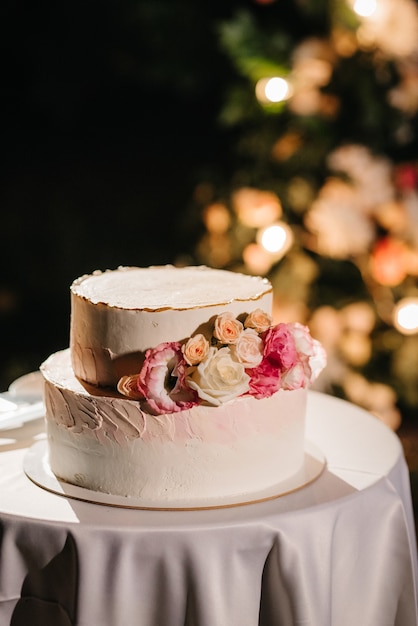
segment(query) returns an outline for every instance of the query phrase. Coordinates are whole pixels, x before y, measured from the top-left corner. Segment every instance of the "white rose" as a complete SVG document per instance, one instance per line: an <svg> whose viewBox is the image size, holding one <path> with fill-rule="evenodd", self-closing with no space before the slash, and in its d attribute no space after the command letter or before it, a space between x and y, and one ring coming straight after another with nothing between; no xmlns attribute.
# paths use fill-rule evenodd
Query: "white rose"
<svg viewBox="0 0 418 626"><path fill-rule="evenodd" d="M229 347L224 347L218 350L214 347L211 347L207 358L196 367L192 369L191 373L187 376L187 383L191 388L196 390L200 398L212 405L218 406L243 394L249 390L249 382L250 378L246 373L243 364L233 359Z"/></svg>
<svg viewBox="0 0 418 626"><path fill-rule="evenodd" d="M260 364L263 357L263 342L262 340L254 329L249 328L244 330L238 338L236 344L231 349L233 354L239 362L243 364L245 368L253 368Z"/></svg>

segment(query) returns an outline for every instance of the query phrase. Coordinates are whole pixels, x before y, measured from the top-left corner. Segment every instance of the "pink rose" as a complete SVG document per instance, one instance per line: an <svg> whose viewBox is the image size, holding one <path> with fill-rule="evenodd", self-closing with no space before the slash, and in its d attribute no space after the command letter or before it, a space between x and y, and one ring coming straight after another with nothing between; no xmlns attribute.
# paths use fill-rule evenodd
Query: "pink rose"
<svg viewBox="0 0 418 626"><path fill-rule="evenodd" d="M226 312L217 316L214 328L214 335L221 343L228 344L234 344L243 330L243 326L241 322L234 317L232 313Z"/></svg>
<svg viewBox="0 0 418 626"><path fill-rule="evenodd" d="M279 367L275 364L267 359L264 359L257 367L246 370L250 376L249 387L249 394L258 399L266 398L278 391L281 385L281 373Z"/></svg>
<svg viewBox="0 0 418 626"><path fill-rule="evenodd" d="M244 327L253 329L259 333L265 332L272 324L272 318L266 313L262 309L257 309L248 314L244 322Z"/></svg>
<svg viewBox="0 0 418 626"><path fill-rule="evenodd" d="M231 348L231 350L237 360L247 368L253 368L260 364L263 357L263 342L255 330L248 328L241 333L236 342Z"/></svg>
<svg viewBox="0 0 418 626"><path fill-rule="evenodd" d="M182 350L184 357L185 361L190 365L196 365L206 358L209 350L209 343L207 339L201 334L197 334L189 339L186 344L182 345Z"/></svg>
<svg viewBox="0 0 418 626"><path fill-rule="evenodd" d="M294 338L289 329L289 325L282 323L270 328L263 334L264 346L264 355L270 362L274 362L278 366L285 370L289 369L295 365L298 361L298 355Z"/></svg>
<svg viewBox="0 0 418 626"><path fill-rule="evenodd" d="M186 364L183 358L180 343L174 342L167 342L147 351L145 361L138 378L138 387L146 399L149 407L155 414L171 413L190 408L198 403L196 393L188 387L185 379L186 371Z"/></svg>

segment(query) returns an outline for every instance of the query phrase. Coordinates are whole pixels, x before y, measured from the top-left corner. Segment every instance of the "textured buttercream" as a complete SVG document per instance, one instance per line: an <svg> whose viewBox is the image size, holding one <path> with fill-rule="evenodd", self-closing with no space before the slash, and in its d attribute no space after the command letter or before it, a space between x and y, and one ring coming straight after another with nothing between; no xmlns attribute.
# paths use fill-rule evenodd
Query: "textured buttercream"
<svg viewBox="0 0 418 626"><path fill-rule="evenodd" d="M181 342L211 326L217 316L230 312L235 319L260 310L271 316L272 304L272 287L266 279L201 267L176 268L168 266L149 268L124 267L113 271L98 272L78 278L71 287L71 318L70 349L52 355L41 367L45 382L45 397L50 466L55 475L67 482L93 490L159 502L209 501L232 496L243 496L267 489L296 474L303 466L307 389L282 390L261 399L246 395L227 401L219 407L200 405L169 414L149 415L138 400L121 397L116 391L116 384L122 376L138 373L146 351L164 342Z"/></svg>
<svg viewBox="0 0 418 626"><path fill-rule="evenodd" d="M198 406L176 413L153 416L142 411L138 401L88 393L72 373L69 350L51 356L42 366L45 383L46 418L49 442L51 468L56 475L68 482L117 495L173 500L220 497L243 494L265 489L296 473L304 462L304 431L307 390L280 391L268 398L257 400L249 396L238 398L219 407Z"/></svg>

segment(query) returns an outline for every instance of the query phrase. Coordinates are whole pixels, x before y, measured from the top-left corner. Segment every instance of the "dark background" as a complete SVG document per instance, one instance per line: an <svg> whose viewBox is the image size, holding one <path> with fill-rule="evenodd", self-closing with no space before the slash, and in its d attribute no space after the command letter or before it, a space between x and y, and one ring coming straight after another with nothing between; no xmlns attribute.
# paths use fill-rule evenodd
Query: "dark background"
<svg viewBox="0 0 418 626"><path fill-rule="evenodd" d="M17 377L36 368L50 353L68 346L69 318L69 287L74 278L97 269L176 262L179 257L188 259L198 238L199 218L187 212L195 185L212 163L227 167L228 138L218 125L218 113L231 70L217 43L217 24L242 3L209 0L196 3L191 0L169 1L88 0L75 2L3 2L0 11L0 38L2 42L0 123L3 163L1 167L0 326L0 391Z"/></svg>

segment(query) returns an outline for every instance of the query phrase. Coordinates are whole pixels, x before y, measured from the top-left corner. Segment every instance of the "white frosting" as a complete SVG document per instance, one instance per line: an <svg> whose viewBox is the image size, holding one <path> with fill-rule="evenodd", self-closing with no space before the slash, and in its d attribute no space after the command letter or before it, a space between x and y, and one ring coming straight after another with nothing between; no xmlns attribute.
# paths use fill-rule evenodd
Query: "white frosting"
<svg viewBox="0 0 418 626"><path fill-rule="evenodd" d="M121 376L137 373L140 356L148 349L166 341L181 341L192 335L212 318L227 310L237 316L260 308L270 313L272 306L272 287L266 279L202 267L178 268L167 266L148 268L121 268L113 271L99 272L76 279L71 288L71 321L70 344L74 373L82 380L101 387L114 387Z"/></svg>
<svg viewBox="0 0 418 626"><path fill-rule="evenodd" d="M258 300L262 295L271 291L271 284L265 279L222 270L211 269L203 266L178 268L173 266L164 266L148 268L121 267L116 270L103 272L98 271L75 280L71 288L72 293L87 299L94 304L102 303L112 307L157 311L163 309L174 309L178 310L217 306L235 301Z"/></svg>
<svg viewBox="0 0 418 626"><path fill-rule="evenodd" d="M307 390L303 389L292 391L280 391L269 398L258 400L251 397L242 397L215 408L200 406L174 414L153 416L143 412L136 401L115 397L90 395L72 373L69 350L51 356L41 367L46 382L45 387L46 414L52 471L59 477L71 483L112 494L170 501L197 499L210 499L256 492L270 487L296 473L304 462L304 431Z"/></svg>
<svg viewBox="0 0 418 626"><path fill-rule="evenodd" d="M122 397L114 390L119 377L139 372L145 351L163 342L182 341L203 330L218 315L227 311L237 317L261 309L271 315L273 290L268 280L202 267L175 268L169 266L149 268L120 268L114 271L98 272L76 279L71 288L71 320L70 349L52 355L41 367L45 380L46 418L51 469L60 479L93 490L159 502L209 501L261 492L296 474L303 465L307 390L280 391L260 401L250 396L243 396L217 407L198 405L183 411L155 416L146 413L137 401ZM102 387L112 387L113 391L100 392Z"/></svg>

